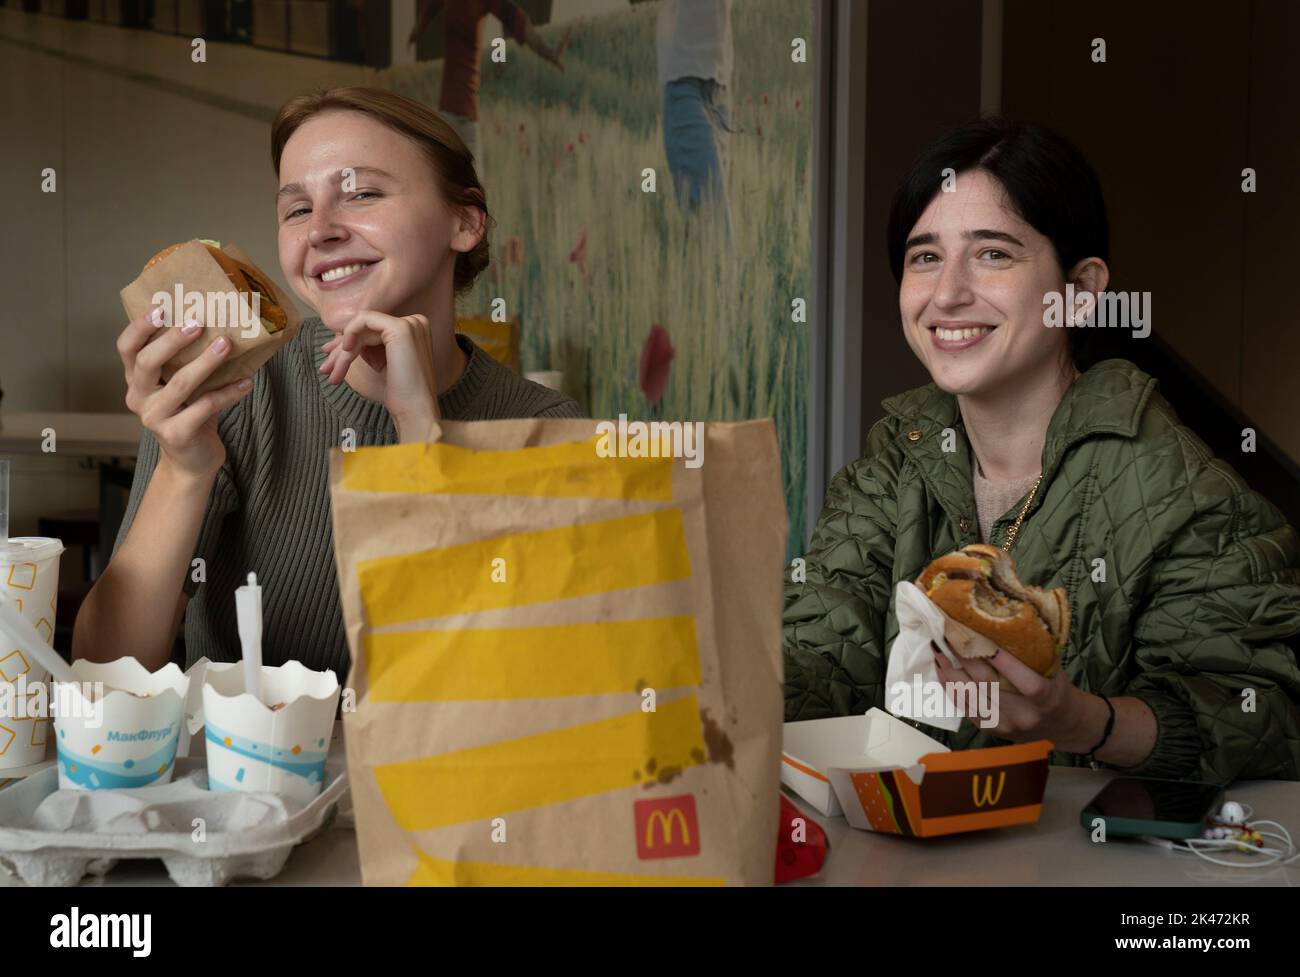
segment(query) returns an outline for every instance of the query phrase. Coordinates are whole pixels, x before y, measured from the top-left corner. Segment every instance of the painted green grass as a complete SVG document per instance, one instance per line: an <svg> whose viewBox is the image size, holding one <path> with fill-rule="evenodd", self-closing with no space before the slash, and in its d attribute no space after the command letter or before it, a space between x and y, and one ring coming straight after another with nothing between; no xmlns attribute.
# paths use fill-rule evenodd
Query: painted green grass
<svg viewBox="0 0 1300 977"><path fill-rule="evenodd" d="M792 555L803 550L809 326L792 321L791 300L809 297L813 67L790 61L791 39L812 34L811 6L786 0L738 0L733 9L735 68L731 96L728 187L734 238L729 252L716 222L685 219L675 202L663 148L654 46L656 3L639 4L622 13L575 22L564 57L564 75L511 42L506 66L484 60L480 110L481 174L494 220L492 266L460 304L463 312L485 313L496 296L521 317L523 369L563 369L566 388L593 416L705 420L773 417L779 437ZM636 384L642 343L655 322L669 331L676 353L663 403L653 410ZM388 87L437 107L441 61L391 69L380 76ZM648 166L656 171L657 193L643 193L641 173ZM510 238L518 238L522 263L502 260ZM585 227L587 242L583 266L570 258ZM542 29L555 44L565 27Z"/></svg>

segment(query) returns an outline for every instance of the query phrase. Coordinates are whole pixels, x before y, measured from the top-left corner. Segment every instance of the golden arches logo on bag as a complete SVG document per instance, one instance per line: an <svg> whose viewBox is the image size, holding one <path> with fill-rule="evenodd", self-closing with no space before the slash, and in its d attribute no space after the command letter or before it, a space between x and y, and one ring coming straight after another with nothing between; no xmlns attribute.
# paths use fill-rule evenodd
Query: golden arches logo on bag
<svg viewBox="0 0 1300 977"><path fill-rule="evenodd" d="M642 859L681 857L698 853L700 845L697 815L693 795L684 795L653 800L637 801L635 807L635 816L638 829L638 857Z"/></svg>

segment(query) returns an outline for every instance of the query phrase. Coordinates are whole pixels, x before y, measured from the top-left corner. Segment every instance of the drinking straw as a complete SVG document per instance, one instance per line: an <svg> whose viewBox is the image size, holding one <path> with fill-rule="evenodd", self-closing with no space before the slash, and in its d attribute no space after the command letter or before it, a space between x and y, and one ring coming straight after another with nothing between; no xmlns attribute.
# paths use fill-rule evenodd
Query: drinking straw
<svg viewBox="0 0 1300 977"><path fill-rule="evenodd" d="M241 643L245 690L261 702L260 686L262 662L262 614L261 589L257 582L255 573L249 572L246 586L235 588L238 628Z"/></svg>
<svg viewBox="0 0 1300 977"><path fill-rule="evenodd" d="M0 630L22 651L52 675L56 681L71 683L77 681L72 670L57 651L47 644L36 629L24 618L10 600L0 594Z"/></svg>

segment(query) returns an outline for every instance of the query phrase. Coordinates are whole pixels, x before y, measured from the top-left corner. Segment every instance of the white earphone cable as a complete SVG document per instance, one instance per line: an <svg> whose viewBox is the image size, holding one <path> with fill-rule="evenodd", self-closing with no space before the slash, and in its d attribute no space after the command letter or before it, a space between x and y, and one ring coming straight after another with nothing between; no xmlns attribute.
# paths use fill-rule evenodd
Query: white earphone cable
<svg viewBox="0 0 1300 977"><path fill-rule="evenodd" d="M1211 819L1210 824L1215 827L1224 827L1245 832L1257 832L1261 839L1269 839L1281 843L1283 848L1259 847L1242 840L1229 838L1187 838L1180 842L1149 836L1141 836L1142 840L1179 853L1190 854L1216 865L1233 868L1263 868L1289 864L1299 858L1300 854L1286 828L1278 822L1270 820L1250 821L1254 809L1248 805L1238 805L1245 815L1232 823ZM1209 852L1237 852L1247 858L1233 861L1213 857ZM1258 830L1265 826L1277 827L1278 832Z"/></svg>

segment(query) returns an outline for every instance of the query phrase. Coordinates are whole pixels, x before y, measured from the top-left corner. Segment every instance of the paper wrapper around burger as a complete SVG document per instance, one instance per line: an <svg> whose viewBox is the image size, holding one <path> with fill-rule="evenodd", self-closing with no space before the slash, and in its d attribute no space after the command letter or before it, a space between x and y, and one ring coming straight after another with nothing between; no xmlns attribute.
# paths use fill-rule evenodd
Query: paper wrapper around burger
<svg viewBox="0 0 1300 977"><path fill-rule="evenodd" d="M223 244L222 251L256 271L286 316L286 326L271 333L259 322L254 333L248 336L238 323L227 326L215 326L205 329L205 336L192 341L162 368L164 383L181 368L199 356L220 336L227 336L232 346L226 358L191 395L191 400L206 392L252 376L281 347L295 335L301 323L301 315L275 282L260 269L234 244ZM161 292L174 298L177 284L182 285L182 292L218 293L230 292L235 286L205 245L196 239L185 243L148 269L121 291L122 303L129 319L133 319L152 306L154 295ZM184 306L172 311L178 323L184 313ZM248 308L248 295L240 293L240 301Z"/></svg>

